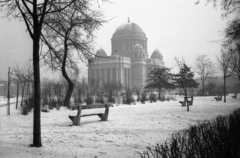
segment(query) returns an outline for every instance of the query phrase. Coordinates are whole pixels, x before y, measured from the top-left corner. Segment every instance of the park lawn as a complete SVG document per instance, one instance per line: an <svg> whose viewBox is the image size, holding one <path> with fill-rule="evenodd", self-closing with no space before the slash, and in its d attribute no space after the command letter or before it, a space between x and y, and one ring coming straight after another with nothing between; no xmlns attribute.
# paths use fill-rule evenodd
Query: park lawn
<svg viewBox="0 0 240 158"><path fill-rule="evenodd" d="M67 115L76 115L77 111L72 111L62 107L58 112L55 108L48 113L41 113L42 123L42 141L43 147L39 148L33 148L27 146L32 143L33 123L33 112L25 116L21 114L20 110L15 110L15 104L11 104L11 115L7 117L7 112L5 107L0 107L0 157L14 158L19 157L29 158L36 157L49 157L57 158L61 157L102 158L126 158L138 157L137 152L142 152L148 146L153 146L157 143L163 142L173 133L179 130L187 128L191 125L196 123L201 120L209 120L214 118L219 115L225 115L240 107L240 98L233 99L230 94L227 98L227 104L222 101L215 101L213 96L209 97L195 97L192 105L188 113L186 107L181 107L179 102L184 97L178 97L176 101L149 103L144 104L138 103L135 105L121 105L110 108L109 121L101 122L98 116L85 117L81 119L81 126L68 126L73 124ZM104 109L92 109L90 110L84 110L82 114L104 111Z"/></svg>

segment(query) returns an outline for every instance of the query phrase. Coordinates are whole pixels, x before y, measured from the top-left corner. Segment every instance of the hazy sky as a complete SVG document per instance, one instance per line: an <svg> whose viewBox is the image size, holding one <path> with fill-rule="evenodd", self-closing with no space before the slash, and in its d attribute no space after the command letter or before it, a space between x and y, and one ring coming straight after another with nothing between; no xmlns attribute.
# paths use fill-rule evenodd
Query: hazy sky
<svg viewBox="0 0 240 158"><path fill-rule="evenodd" d="M215 10L211 4L206 5L206 1L202 0L199 5L195 5L196 0L116 0L111 0L112 3L99 4L107 20L108 19L114 18L102 26L96 33L96 49L103 48L109 56L111 53L111 38L117 27L126 22L129 16L131 22L138 24L144 31L148 39L148 53L150 58L153 51L157 49L161 52L166 66L173 67L174 60L174 56L185 58L186 63L192 66L197 55L206 54L214 61L216 61L216 55L221 51L221 42L215 42L222 39L221 33L225 27L226 23L221 17L221 9ZM32 56L32 42L25 28L25 24L16 20L0 19L0 79L5 77L8 67L13 65L17 60L20 64Z"/></svg>

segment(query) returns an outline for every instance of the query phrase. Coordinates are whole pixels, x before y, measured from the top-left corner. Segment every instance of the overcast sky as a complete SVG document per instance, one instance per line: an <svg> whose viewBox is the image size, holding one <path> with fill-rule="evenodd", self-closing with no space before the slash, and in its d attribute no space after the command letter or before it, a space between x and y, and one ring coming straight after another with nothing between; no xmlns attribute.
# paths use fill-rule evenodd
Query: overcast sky
<svg viewBox="0 0 240 158"><path fill-rule="evenodd" d="M161 52L166 66L173 67L174 57L184 57L187 64L194 66L194 59L198 56L196 55L206 54L214 61L216 61L216 55L221 51L221 43L216 41L223 39L222 32L226 25L226 21L221 18L221 9L215 10L211 4L206 5L206 1L202 0L199 5L195 5L195 0L116 0L111 0L112 3L100 3L100 8L103 12L106 19L113 19L101 27L96 33L95 45L96 49L103 48L109 56L111 53L111 38L116 29L122 24L127 22L129 16L130 21L139 25L145 33L148 39L148 53L150 58L153 51L157 49ZM0 79L4 79L6 77L8 66L12 66L16 62L21 64L31 58L32 54L32 43L24 23L13 19L10 20L0 18Z"/></svg>

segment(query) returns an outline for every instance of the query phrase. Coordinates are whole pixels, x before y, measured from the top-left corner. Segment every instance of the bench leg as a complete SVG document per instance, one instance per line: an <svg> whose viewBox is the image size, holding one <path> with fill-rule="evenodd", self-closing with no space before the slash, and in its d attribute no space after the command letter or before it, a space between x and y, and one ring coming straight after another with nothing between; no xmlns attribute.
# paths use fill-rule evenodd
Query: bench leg
<svg viewBox="0 0 240 158"><path fill-rule="evenodd" d="M78 106L78 111L77 116L69 116L69 117L73 123L73 125L78 126L80 126L81 114L81 109L82 111L81 106Z"/></svg>
<svg viewBox="0 0 240 158"><path fill-rule="evenodd" d="M109 108L109 104L104 105L106 106L105 111L105 112L101 117L99 116L101 119L101 121L108 121Z"/></svg>

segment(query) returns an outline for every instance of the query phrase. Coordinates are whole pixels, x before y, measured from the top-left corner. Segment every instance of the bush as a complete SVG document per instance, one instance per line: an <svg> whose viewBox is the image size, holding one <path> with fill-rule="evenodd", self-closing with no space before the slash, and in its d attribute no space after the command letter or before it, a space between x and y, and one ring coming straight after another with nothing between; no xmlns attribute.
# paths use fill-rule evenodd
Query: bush
<svg viewBox="0 0 240 158"><path fill-rule="evenodd" d="M60 97L58 97L57 101L58 107L62 106L64 103L62 98Z"/></svg>
<svg viewBox="0 0 240 158"><path fill-rule="evenodd" d="M141 103L145 104L145 102L147 98L146 97L146 93L144 92L143 91L141 99Z"/></svg>
<svg viewBox="0 0 240 158"><path fill-rule="evenodd" d="M153 103L151 102L156 102L157 100L157 95L155 94L150 94L150 102Z"/></svg>
<svg viewBox="0 0 240 158"><path fill-rule="evenodd" d="M104 104L105 102L103 97L98 98L96 99L96 103L99 103Z"/></svg>
<svg viewBox="0 0 240 158"><path fill-rule="evenodd" d="M161 144L158 144L154 147L147 147L147 150L139 154L141 158L149 158L153 157L160 158L181 157L212 158L236 158L240 157L240 128L239 124L240 120L240 109L238 109L228 116L218 116L215 120L211 121L203 121L196 125L191 126L189 129L183 130L179 132L172 135L170 139Z"/></svg>
<svg viewBox="0 0 240 158"><path fill-rule="evenodd" d="M34 105L34 100L35 99L31 98L27 100L24 100L23 103L24 103L22 107L21 112L23 115L28 115L29 112L33 109Z"/></svg>
<svg viewBox="0 0 240 158"><path fill-rule="evenodd" d="M85 100L86 104L89 104L87 105L92 104L93 104L93 100L91 96L87 95L86 99Z"/></svg>
<svg viewBox="0 0 240 158"><path fill-rule="evenodd" d="M115 103L115 99L112 97L108 97L108 102Z"/></svg>
<svg viewBox="0 0 240 158"><path fill-rule="evenodd" d="M123 103L125 104L129 104L129 105L134 102L132 91L130 89L126 89L125 92L125 96L123 98Z"/></svg>

